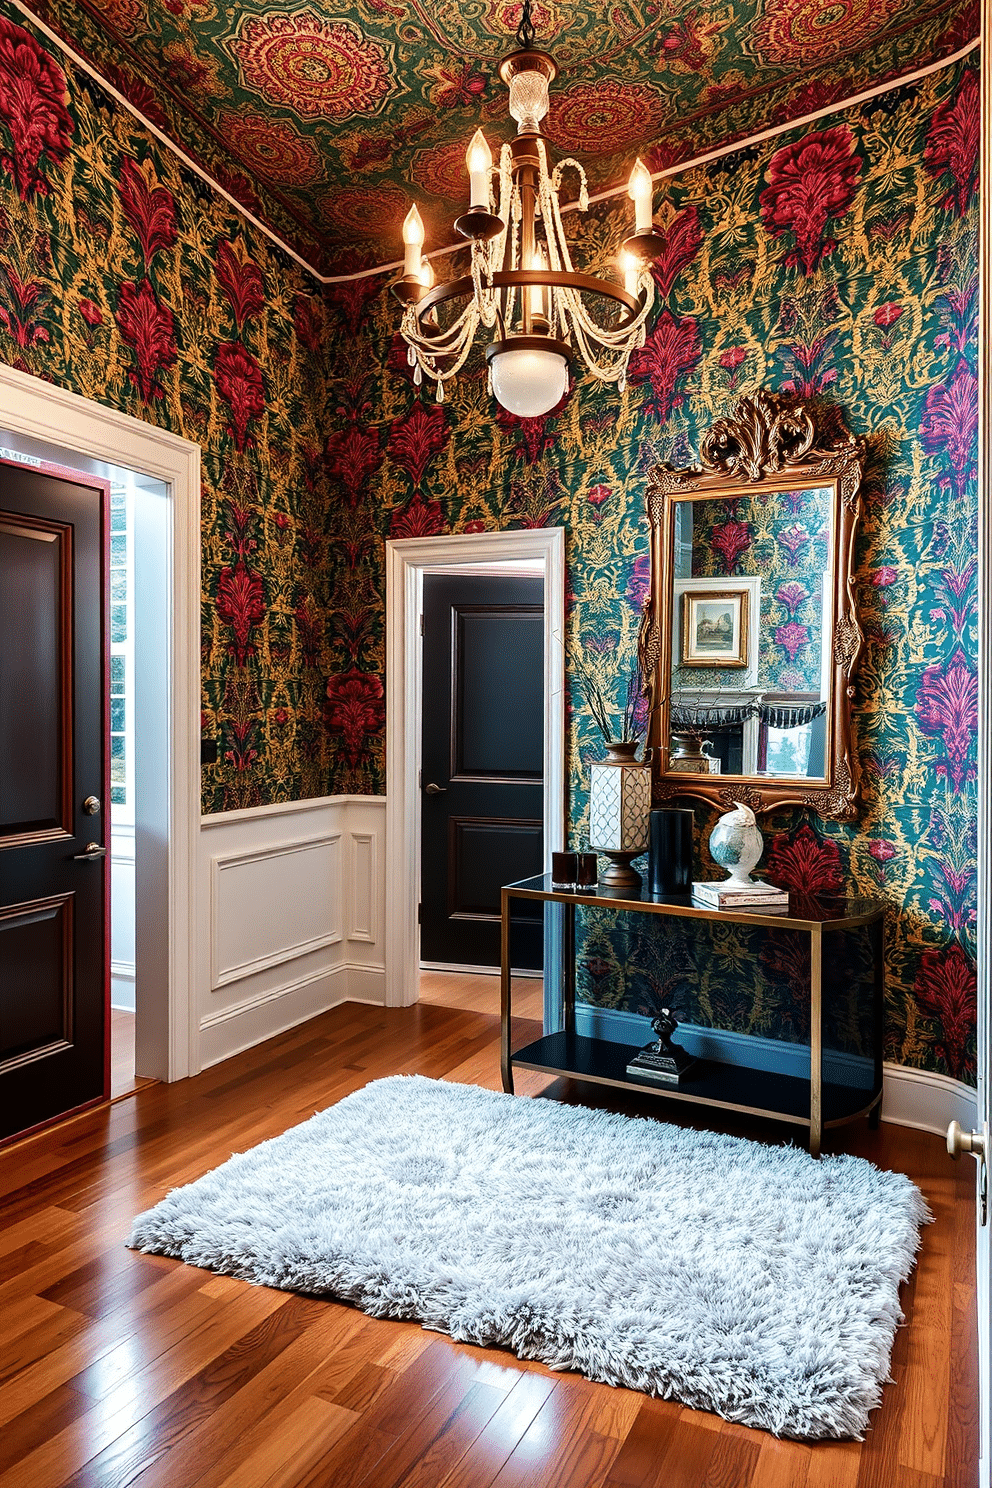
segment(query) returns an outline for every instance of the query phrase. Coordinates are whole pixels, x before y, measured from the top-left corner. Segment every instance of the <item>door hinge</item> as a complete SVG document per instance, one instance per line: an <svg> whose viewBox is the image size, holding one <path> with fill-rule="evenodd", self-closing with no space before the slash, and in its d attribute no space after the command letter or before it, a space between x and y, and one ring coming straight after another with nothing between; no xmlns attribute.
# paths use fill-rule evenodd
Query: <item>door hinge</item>
<svg viewBox="0 0 992 1488"><path fill-rule="evenodd" d="M422 788L423 784L423 772L421 768L418 772L418 788Z"/></svg>
<svg viewBox="0 0 992 1488"><path fill-rule="evenodd" d="M417 921L418 925L422 925L422 918L423 906L421 902L417 907Z"/></svg>
<svg viewBox="0 0 992 1488"><path fill-rule="evenodd" d="M421 637L425 636L425 614L421 612L419 619L419 628Z"/></svg>

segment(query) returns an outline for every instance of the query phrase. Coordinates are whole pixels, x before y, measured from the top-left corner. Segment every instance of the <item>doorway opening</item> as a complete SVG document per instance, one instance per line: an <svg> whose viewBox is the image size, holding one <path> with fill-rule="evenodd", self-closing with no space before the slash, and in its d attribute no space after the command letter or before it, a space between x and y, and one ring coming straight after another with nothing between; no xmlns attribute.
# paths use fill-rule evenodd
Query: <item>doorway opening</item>
<svg viewBox="0 0 992 1488"><path fill-rule="evenodd" d="M124 802L112 801L110 843L118 886L115 1002L127 1014L129 971L133 964L135 1073L147 1079L178 1080L199 1070L198 1029L193 991L197 952L197 844L200 816L199 791L199 448L186 440L8 367L0 367L3 402L0 442L8 459L28 466L54 465L108 482L117 493L117 527L123 518L126 532L114 531L117 553L129 548L130 579L116 562L112 622L125 619L134 665L116 658L111 695L115 762L116 786L124 785ZM134 903L133 932L128 927L128 902Z"/></svg>
<svg viewBox="0 0 992 1488"><path fill-rule="evenodd" d="M431 782L423 775L424 663L421 630L426 579L434 574L468 581L495 577L543 581L540 652L543 676L542 786L539 805L527 811L527 825L533 836L534 815L541 817L539 860L532 872L550 868L550 853L560 848L564 833L565 782L564 777L564 533L560 528L387 541L387 819L386 970L387 1005L406 1006L421 998L474 1011L499 1011L499 971L466 960L463 967L434 958L422 969L419 911L424 892L422 865L424 791ZM540 1017L543 981L540 974L519 982L519 995L534 1005L533 1016ZM544 941L544 981L557 986L554 946Z"/></svg>

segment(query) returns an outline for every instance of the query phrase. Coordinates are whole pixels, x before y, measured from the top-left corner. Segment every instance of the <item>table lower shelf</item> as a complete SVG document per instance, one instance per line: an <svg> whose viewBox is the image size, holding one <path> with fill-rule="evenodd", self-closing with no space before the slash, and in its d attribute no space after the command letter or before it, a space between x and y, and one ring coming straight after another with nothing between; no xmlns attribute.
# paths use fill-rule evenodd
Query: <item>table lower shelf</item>
<svg viewBox="0 0 992 1488"><path fill-rule="evenodd" d="M605 1040L562 1032L546 1035L512 1053L510 1066L645 1092L658 1096L758 1115L809 1127L810 1084L808 1080L749 1067L700 1059L678 1087L664 1086L628 1075L625 1068L641 1046L615 1043ZM846 1123L869 1110L880 1094L869 1089L825 1082L823 1086L823 1125Z"/></svg>

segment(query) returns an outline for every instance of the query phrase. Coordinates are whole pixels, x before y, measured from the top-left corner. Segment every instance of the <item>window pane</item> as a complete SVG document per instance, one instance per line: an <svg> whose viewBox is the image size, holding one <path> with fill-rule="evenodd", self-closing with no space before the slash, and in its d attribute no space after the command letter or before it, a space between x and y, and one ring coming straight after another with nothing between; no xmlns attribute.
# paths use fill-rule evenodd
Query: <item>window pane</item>
<svg viewBox="0 0 992 1488"><path fill-rule="evenodd" d="M111 701L111 728L114 733L123 735L125 728L125 719L126 703L124 697L113 697Z"/></svg>
<svg viewBox="0 0 992 1488"><path fill-rule="evenodd" d="M126 604L114 604L111 608L111 644L123 644L127 639L126 616Z"/></svg>
<svg viewBox="0 0 992 1488"><path fill-rule="evenodd" d="M125 657L121 655L112 655L111 660L111 692L119 694L124 693L125 681Z"/></svg>
<svg viewBox="0 0 992 1488"><path fill-rule="evenodd" d="M125 602L127 596L126 579L127 581L126 570L113 569L111 573L111 602Z"/></svg>
<svg viewBox="0 0 992 1488"><path fill-rule="evenodd" d="M111 535L111 564L114 566L123 566L126 561L126 534Z"/></svg>
<svg viewBox="0 0 992 1488"><path fill-rule="evenodd" d="M123 806L126 805L126 788L122 785L112 785L111 790L111 804Z"/></svg>

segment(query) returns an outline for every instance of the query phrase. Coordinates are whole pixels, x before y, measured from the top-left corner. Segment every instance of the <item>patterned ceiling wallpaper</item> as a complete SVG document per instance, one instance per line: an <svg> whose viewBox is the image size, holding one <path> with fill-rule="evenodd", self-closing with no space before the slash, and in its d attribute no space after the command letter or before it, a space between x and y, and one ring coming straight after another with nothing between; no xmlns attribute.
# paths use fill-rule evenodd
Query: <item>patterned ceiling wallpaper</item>
<svg viewBox="0 0 992 1488"><path fill-rule="evenodd" d="M881 893L900 909L889 924L887 1058L970 1079L974 1072L977 627L977 57L921 82L670 180L655 215L668 247L657 268L659 311L622 397L580 381L548 417L522 422L491 403L481 357L469 364L445 404L412 386L394 300L371 279L334 290L336 366L327 454L336 521L330 726L338 739L337 789L382 792L383 537L559 524L567 527L568 647L620 694L649 575L644 497L647 472L659 460L688 463L703 431L741 391L770 386L843 408L851 430L869 442L855 589L867 644L858 680L854 719L865 781L857 824L826 823L796 811L764 819L769 873L797 890ZM794 965L759 961L724 926L724 940L683 989L682 1016L747 1032L790 1037ZM671 943L631 930L629 937L600 936L585 942L584 995L606 1007L648 1012L672 992ZM585 846L589 761L603 752L589 714L574 686L568 743L573 846ZM604 263L622 227L623 205L596 209L579 225L578 260ZM759 530L743 508L720 570L742 574ZM711 821L699 810L697 841L704 844ZM715 874L703 848L699 869Z"/></svg>
<svg viewBox="0 0 992 1488"><path fill-rule="evenodd" d="M513 46L521 6L513 0L437 0L351 0L345 4L230 7L213 0L30 0L34 13L75 46L106 79L309 262L333 273L398 257L400 226L412 193L421 205L433 247L453 242L451 224L468 189L463 154L480 121L494 141L513 132L496 64ZM561 67L547 129L556 149L585 163L595 188L622 183L638 151L655 170L809 112L950 55L978 34L977 0L741 0L733 5L677 0L660 7L652 0L589 0L581 7L538 0L534 10L538 45L551 50Z"/></svg>

